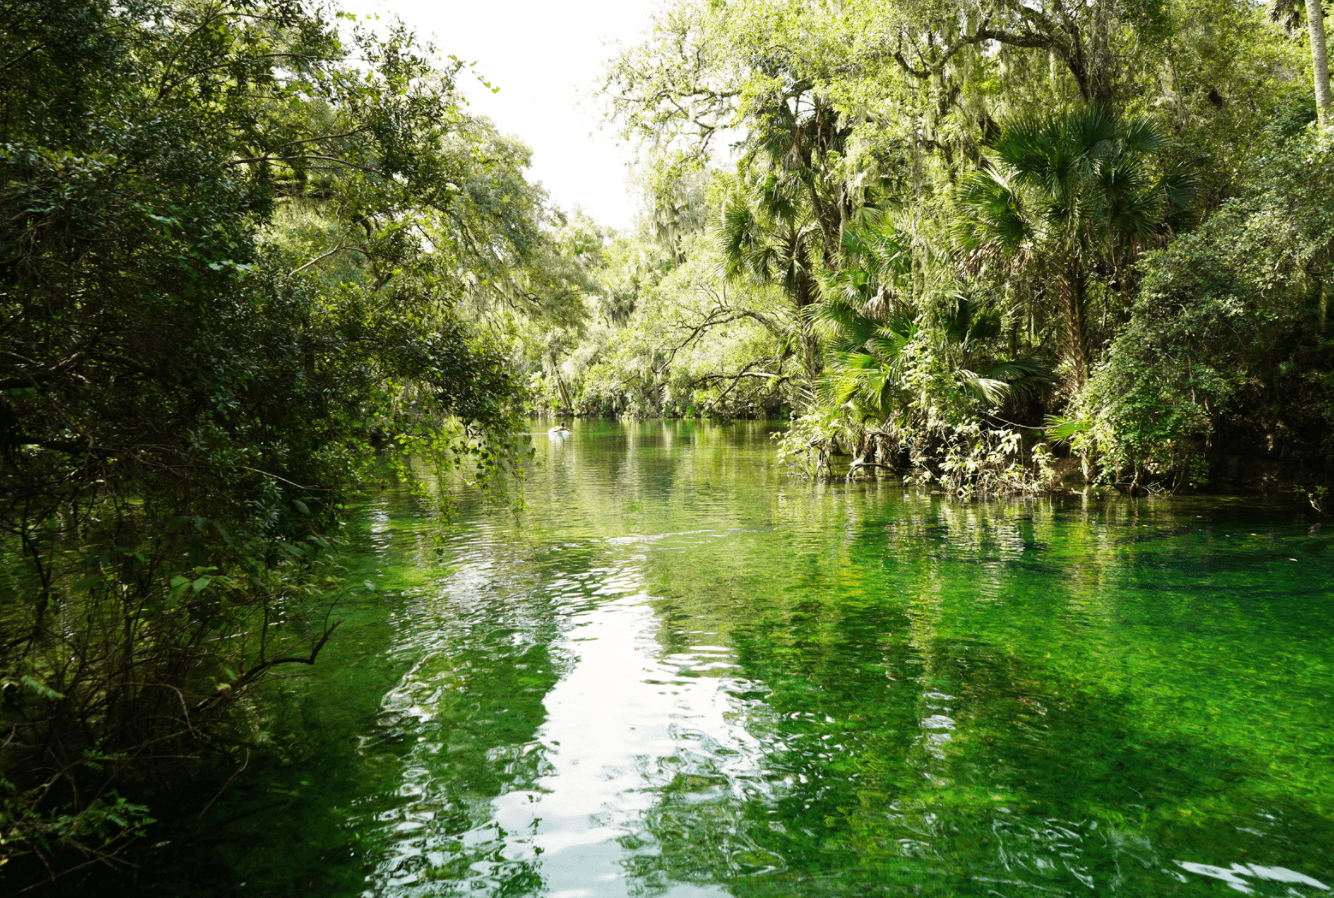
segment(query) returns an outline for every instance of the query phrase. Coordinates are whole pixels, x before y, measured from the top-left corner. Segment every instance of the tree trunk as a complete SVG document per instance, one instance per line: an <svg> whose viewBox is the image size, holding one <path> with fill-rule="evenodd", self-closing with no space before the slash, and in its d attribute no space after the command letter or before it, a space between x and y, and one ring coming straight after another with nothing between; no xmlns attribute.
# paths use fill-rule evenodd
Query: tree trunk
<svg viewBox="0 0 1334 898"><path fill-rule="evenodd" d="M1058 278L1057 291L1062 304L1065 319L1067 352L1076 391L1088 381L1090 354L1088 345L1086 279L1082 272L1067 270Z"/></svg>
<svg viewBox="0 0 1334 898"><path fill-rule="evenodd" d="M796 257L797 273L795 279L793 300L795 304L803 353L803 369L812 389L814 389L818 378L823 368L819 340L806 309L816 301L816 286L810 275L808 258L803 244L798 243Z"/></svg>
<svg viewBox="0 0 1334 898"><path fill-rule="evenodd" d="M558 371L556 371L555 376L560 394L566 410L570 414L574 414L574 409L567 390Z"/></svg>
<svg viewBox="0 0 1334 898"><path fill-rule="evenodd" d="M1324 126L1329 124L1331 102L1330 83L1323 14L1321 0L1306 0L1307 16L1313 62L1313 71L1315 96L1319 125Z"/></svg>

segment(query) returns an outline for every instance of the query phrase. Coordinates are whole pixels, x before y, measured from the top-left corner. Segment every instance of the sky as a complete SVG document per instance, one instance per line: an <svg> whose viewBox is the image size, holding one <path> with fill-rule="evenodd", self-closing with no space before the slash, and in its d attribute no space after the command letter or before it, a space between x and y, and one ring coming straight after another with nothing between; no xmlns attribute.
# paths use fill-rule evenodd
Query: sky
<svg viewBox="0 0 1334 898"><path fill-rule="evenodd" d="M613 128L602 123L603 105L592 93L604 59L612 52L607 40L634 44L647 27L656 0L469 0L345 0L340 4L351 13L399 17L444 53L476 64L476 71L500 91L494 94L472 78L464 77L460 84L474 112L492 119L503 133L517 136L534 151L529 179L542 183L562 210L578 206L604 227L629 228L638 202L627 193L628 164L632 161L631 147L617 140Z"/></svg>

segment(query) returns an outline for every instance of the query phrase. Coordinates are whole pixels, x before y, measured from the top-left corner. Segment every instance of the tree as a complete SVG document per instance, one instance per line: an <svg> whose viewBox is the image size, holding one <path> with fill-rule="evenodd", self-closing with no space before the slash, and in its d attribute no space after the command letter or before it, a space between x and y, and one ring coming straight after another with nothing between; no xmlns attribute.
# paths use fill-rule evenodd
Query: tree
<svg viewBox="0 0 1334 898"><path fill-rule="evenodd" d="M1319 122L1322 126L1329 123L1331 100L1329 65L1326 51L1324 19L1321 0L1306 0L1307 16L1312 55L1314 87Z"/></svg>
<svg viewBox="0 0 1334 898"><path fill-rule="evenodd" d="M637 238L621 237L611 246L604 298L633 296L633 309L620 321L603 312L609 329L594 329L584 343L570 354L567 366L581 365L582 381L578 387L581 409L635 417L670 416L751 417L776 414L792 404L791 385L800 381L799 363L789 363L791 335L795 326L792 305L776 286L719 277L724 261L713 235L697 234L679 241L669 251L645 228ZM673 261L678 250L684 261Z"/></svg>
<svg viewBox="0 0 1334 898"><path fill-rule="evenodd" d="M1141 261L1144 276L1125 327L1111 343L1104 362L1074 404L1079 418L1068 429L1084 450L1096 455L1112 479L1135 484L1198 485L1229 471L1211 472L1211 463L1230 458L1231 476L1245 478L1247 469L1284 459L1306 485L1327 487L1334 436L1334 345L1322 332L1326 287L1334 267L1334 144L1327 134L1302 129L1294 136L1274 135L1256 152L1243 191L1198 228Z"/></svg>
<svg viewBox="0 0 1334 898"><path fill-rule="evenodd" d="M757 285L778 284L791 303L800 344L802 365L809 384L813 384L820 371L820 350L817 336L811 326L806 312L818 298L817 269L821 241L819 229L806 215L800 201L800 182L780 172L767 172L754 175L742 182L728 205L724 206L717 238L723 253L727 274L734 278L745 278Z"/></svg>
<svg viewBox="0 0 1334 898"><path fill-rule="evenodd" d="M993 146L993 165L965 180L958 193L957 240L965 265L975 269L991 262L1021 267L1033 266L1052 275L1065 331L1064 348L1071 382L1077 390L1087 381L1094 350L1090 340L1089 315L1097 278L1104 278L1114 294L1124 293L1130 265L1143 249L1165 242L1190 199L1193 179L1178 172L1155 178L1148 161L1163 143L1155 128L1144 122L1120 121L1104 110L1093 108L1084 111L1013 122L1006 127Z"/></svg>
<svg viewBox="0 0 1334 898"><path fill-rule="evenodd" d="M1304 124L1296 78L1300 56L1252 4L1221 0L1079 3L1062 0L849 0L835 4L780 0L734 3L682 0L664 7L644 41L613 58L605 76L611 110L624 132L678 169L718 162L717 146L732 141L734 178L710 197L733 284L780 284L797 316L790 337L814 386L793 444L837 440L859 452L853 416L869 421L908 408L947 429L969 427L1007 447L1020 438L1012 426L1032 427L1076 398L1134 314L1143 254L1188 231L1235 196L1266 133ZM850 248L869 212L890 213L905 228L903 283L862 296L877 279L873 254ZM1040 381L1051 357L1064 359L1064 388L1001 404L1007 385ZM920 444L924 458L960 449L962 437ZM1013 426L986 415L1003 410Z"/></svg>
<svg viewBox="0 0 1334 898"><path fill-rule="evenodd" d="M465 115L454 87L458 64L439 69L405 29L341 37L333 22L291 0L155 0L134 4L32 2L0 5L0 548L10 573L0 659L2 861L25 857L55 872L114 859L147 811L132 800L140 787L196 753L235 698L280 664L312 663L336 626L327 610L340 587L330 553L345 498L382 476L382 450L402 471L410 454L495 475L514 466L519 451L519 389L497 344L463 322L456 309L473 272L530 255L541 226L520 174L526 155ZM297 602L283 622L273 612L279 599Z"/></svg>
<svg viewBox="0 0 1334 898"><path fill-rule="evenodd" d="M1304 9L1301 0L1270 0L1269 13L1271 20L1280 23L1290 35L1299 30L1304 10L1311 50L1314 90L1318 121L1323 126L1329 123L1331 102L1329 67L1326 46L1323 8L1321 0L1305 0Z"/></svg>

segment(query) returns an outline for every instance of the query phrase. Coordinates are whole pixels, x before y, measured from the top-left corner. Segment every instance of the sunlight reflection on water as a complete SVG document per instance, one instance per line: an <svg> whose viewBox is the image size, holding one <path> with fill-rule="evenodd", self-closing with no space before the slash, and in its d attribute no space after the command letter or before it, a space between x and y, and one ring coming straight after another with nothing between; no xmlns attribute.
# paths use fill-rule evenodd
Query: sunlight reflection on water
<svg viewBox="0 0 1334 898"><path fill-rule="evenodd" d="M579 571L553 571L538 588L559 607L562 643L568 655L563 674L542 699L543 722L517 754L531 758L528 777L466 814L472 826L460 832L457 819L439 818L445 801L430 780L443 746L422 735L410 752L397 795L405 801L375 822L391 836L368 894L439 894L443 869L455 887L475 891L505 887L507 866L539 870L544 895L630 895L626 860L633 855L651 857L660 849L643 820L666 792L700 801L743 801L775 794L787 780L765 774L765 746L747 728L754 713L734 696L752 691L755 684L725 673L737 671L732 648L709 644L668 652L659 644L653 598L643 593L642 555L632 555L611 566ZM469 618L495 608L506 583L496 581L496 566L474 545L469 564L457 571L445 587L448 610L428 635L412 639L422 658L382 700L385 724L408 735L435 717L435 705L456 699L434 659L455 647ZM610 538L607 545L631 547L650 542L667 549L694 542L712 529ZM721 887L663 882L661 895L713 896L730 894ZM488 761L494 765L515 752L492 749Z"/></svg>

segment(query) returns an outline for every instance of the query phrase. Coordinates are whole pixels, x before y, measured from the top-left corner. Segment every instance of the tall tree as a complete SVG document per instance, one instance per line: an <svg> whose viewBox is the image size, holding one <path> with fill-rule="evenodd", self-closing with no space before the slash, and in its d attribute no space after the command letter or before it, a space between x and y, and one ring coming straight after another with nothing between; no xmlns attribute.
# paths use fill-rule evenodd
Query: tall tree
<svg viewBox="0 0 1334 898"><path fill-rule="evenodd" d="M955 232L966 264L975 268L993 261L1022 267L1033 266L1050 274L1061 307L1065 355L1072 384L1079 389L1087 380L1093 355L1089 316L1094 282L1100 271L1122 281L1129 264L1145 248L1167 239L1173 218L1190 202L1193 180L1182 174L1154 178L1149 157L1163 145L1159 133L1146 122L1120 121L1107 111L1091 108L1084 111L1010 123L995 143L993 164L963 182L957 196L961 213Z"/></svg>
<svg viewBox="0 0 1334 898"><path fill-rule="evenodd" d="M803 186L798 178L780 170L752 173L742 180L722 211L718 236L729 276L747 278L758 284L779 284L791 303L803 368L809 385L813 386L821 368L819 340L807 314L818 297L818 261L822 245L820 231L803 200Z"/></svg>
<svg viewBox="0 0 1334 898"><path fill-rule="evenodd" d="M321 560L346 496L381 475L378 446L404 466L406 451L501 470L517 456L519 390L495 345L466 325L454 310L471 272L487 272L497 257L523 261L540 226L532 202L517 202L524 156L464 113L451 69L439 70L405 29L348 37L299 0L148 0L144 3L32 1L0 4L0 546L9 570L0 658L5 753L0 760L0 862L39 854L54 865L110 862L143 808L127 808L117 789L201 749L211 721L277 664L311 663L335 625L315 609L335 586ZM313 618L276 621L273 602L298 598Z"/></svg>
<svg viewBox="0 0 1334 898"><path fill-rule="evenodd" d="M1331 104L1330 80L1322 0L1269 0L1269 13L1271 20L1281 23L1290 36L1300 32L1303 13L1306 23L1306 30L1310 44L1313 72L1314 93L1319 124L1324 125L1329 124Z"/></svg>
<svg viewBox="0 0 1334 898"><path fill-rule="evenodd" d="M1319 123L1323 126L1329 123L1331 103L1330 76L1326 48L1323 10L1321 0L1306 0L1308 27L1312 53L1314 88Z"/></svg>

